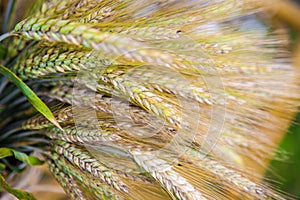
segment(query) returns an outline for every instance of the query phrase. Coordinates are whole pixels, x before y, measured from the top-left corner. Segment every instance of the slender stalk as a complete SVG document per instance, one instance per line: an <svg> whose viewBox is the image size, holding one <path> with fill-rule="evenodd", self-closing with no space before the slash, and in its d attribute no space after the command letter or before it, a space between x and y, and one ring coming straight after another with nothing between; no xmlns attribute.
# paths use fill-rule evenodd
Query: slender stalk
<svg viewBox="0 0 300 200"><path fill-rule="evenodd" d="M0 42L1 42L9 37L16 35L18 35L12 32L7 32L9 33L2 34L0 37Z"/></svg>

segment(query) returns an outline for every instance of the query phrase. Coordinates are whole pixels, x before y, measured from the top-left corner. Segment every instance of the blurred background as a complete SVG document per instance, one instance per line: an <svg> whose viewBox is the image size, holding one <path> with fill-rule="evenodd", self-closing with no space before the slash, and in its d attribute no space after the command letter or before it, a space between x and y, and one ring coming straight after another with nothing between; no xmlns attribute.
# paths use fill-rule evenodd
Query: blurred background
<svg viewBox="0 0 300 200"><path fill-rule="evenodd" d="M280 149L281 149L287 152L288 158L284 161L272 161L270 165L271 171L267 172L267 175L270 179L278 181L278 183L276 183L280 189L289 194L294 195L295 199L300 200L300 114L299 112L294 121L280 145Z"/></svg>
<svg viewBox="0 0 300 200"><path fill-rule="evenodd" d="M266 176L271 179L277 181L276 185L282 190L287 193L292 195L295 199L300 200L300 113L299 111L294 120L282 141L281 142L279 148L287 153L287 159L284 161L275 161L275 160L270 163L270 171L266 172ZM300 41L300 32L290 29L291 40L295 47ZM295 4L300 10L300 0L292 0L297 4Z"/></svg>

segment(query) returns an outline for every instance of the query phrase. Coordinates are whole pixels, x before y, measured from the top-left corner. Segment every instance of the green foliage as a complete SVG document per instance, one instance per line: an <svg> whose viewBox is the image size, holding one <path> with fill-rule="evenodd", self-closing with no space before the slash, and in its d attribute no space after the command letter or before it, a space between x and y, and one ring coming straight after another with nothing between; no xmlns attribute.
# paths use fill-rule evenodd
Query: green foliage
<svg viewBox="0 0 300 200"><path fill-rule="evenodd" d="M31 194L27 192L20 190L11 188L5 180L3 176L0 173L0 190L1 192L1 188L5 190L13 195L20 200L35 200L34 196Z"/></svg>
<svg viewBox="0 0 300 200"><path fill-rule="evenodd" d="M279 178L280 185L277 187L280 187L286 192L292 195L298 199L300 199L300 161L299 157L300 153L300 144L299 146L300 138L300 112L292 125L281 143L279 148L282 149L288 153L288 158L282 162L276 160L272 161L270 168L274 171L268 173L267 176L275 180Z"/></svg>
<svg viewBox="0 0 300 200"><path fill-rule="evenodd" d="M43 164L44 162L39 159L38 158L33 156L29 156L22 152L17 151L13 149L7 148L0 148L0 160L7 157L13 156L18 160L30 165L34 166ZM21 200L33 200L35 199L32 194L29 193L22 190L14 189L10 187L8 183L6 183L4 177L0 174L0 190L1 192L1 188L12 194L16 197ZM1 172L5 169L6 165L2 163L0 163L0 172Z"/></svg>
<svg viewBox="0 0 300 200"><path fill-rule="evenodd" d="M45 103L41 101L39 97L19 78L11 71L7 68L1 65L0 66L0 73L2 73L4 75L11 81L15 84L17 85L17 86L27 98L30 103L43 115L51 122L56 126L62 130L62 129L50 110Z"/></svg>
<svg viewBox="0 0 300 200"><path fill-rule="evenodd" d="M0 60L4 60L4 59L6 55L5 56L6 52L4 45L0 43Z"/></svg>
<svg viewBox="0 0 300 200"><path fill-rule="evenodd" d="M30 156L26 155L25 153L19 152L15 150L7 148L0 148L0 159L11 156L13 156L17 159L30 165L40 165L44 163L44 162L37 158L38 157Z"/></svg>

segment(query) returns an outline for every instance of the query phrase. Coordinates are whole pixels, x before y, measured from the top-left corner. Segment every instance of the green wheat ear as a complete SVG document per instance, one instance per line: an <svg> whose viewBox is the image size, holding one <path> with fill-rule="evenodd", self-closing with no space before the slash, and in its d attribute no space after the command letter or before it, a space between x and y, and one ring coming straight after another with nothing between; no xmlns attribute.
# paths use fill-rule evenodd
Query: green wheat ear
<svg viewBox="0 0 300 200"><path fill-rule="evenodd" d="M202 200L219 199L290 199L264 181L263 174L276 151L278 143L290 122L299 105L299 72L292 62L293 56L287 31L266 17L272 6L257 0L192 1L120 0L113 1L109 0L36 0L32 10L22 21L13 21L13 5L20 6L18 2L11 0L9 5L1 1L0 6L8 9L3 22L5 32L0 38L3 43L0 50L0 71L4 76L0 76L0 156L1 188L21 199L32 199L33 195L11 187L16 183L8 178L23 171L27 165L35 165L44 163L31 154L38 152L42 155L52 175L72 199L162 199ZM291 19L282 13L285 20Z"/></svg>

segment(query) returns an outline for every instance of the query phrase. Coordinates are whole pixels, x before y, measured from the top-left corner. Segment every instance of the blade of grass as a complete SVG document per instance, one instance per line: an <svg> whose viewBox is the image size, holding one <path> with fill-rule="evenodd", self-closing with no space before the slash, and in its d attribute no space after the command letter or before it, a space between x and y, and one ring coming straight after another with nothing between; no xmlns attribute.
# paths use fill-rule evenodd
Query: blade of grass
<svg viewBox="0 0 300 200"><path fill-rule="evenodd" d="M40 165L44 163L44 162L40 160L36 157L32 156L29 156L24 153L17 151L13 149L7 148L0 148L0 159L11 156L13 156L17 159L23 162L33 166L36 165Z"/></svg>
<svg viewBox="0 0 300 200"><path fill-rule="evenodd" d="M31 194L25 191L20 190L11 188L7 182L6 182L4 178L0 173L0 190L2 190L2 188L16 197L21 200L35 200L34 196Z"/></svg>
<svg viewBox="0 0 300 200"><path fill-rule="evenodd" d="M26 97L28 100L36 109L38 111L47 118L47 119L61 130L63 131L63 130L53 115L53 114L49 108L47 106L31 89L18 77L11 71L7 68L1 65L0 66L0 73L2 73L4 75L18 87Z"/></svg>
<svg viewBox="0 0 300 200"><path fill-rule="evenodd" d="M0 163L0 172L2 172L6 167L6 165L2 163Z"/></svg>

